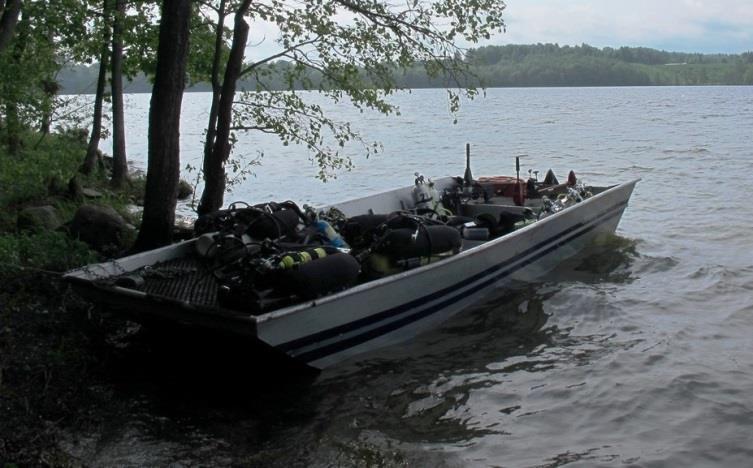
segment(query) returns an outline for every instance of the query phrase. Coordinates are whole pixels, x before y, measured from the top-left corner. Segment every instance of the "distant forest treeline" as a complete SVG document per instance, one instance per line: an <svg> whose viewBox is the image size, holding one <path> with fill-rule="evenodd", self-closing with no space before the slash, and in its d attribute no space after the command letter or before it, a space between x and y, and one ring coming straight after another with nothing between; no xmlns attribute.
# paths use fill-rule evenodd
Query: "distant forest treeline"
<svg viewBox="0 0 753 468"><path fill-rule="evenodd" d="M597 48L586 45L572 47L553 44L490 46L469 51L467 59L487 87L507 86L631 86L654 85L732 85L753 84L753 51L738 55L665 52L648 48Z"/></svg>
<svg viewBox="0 0 753 468"><path fill-rule="evenodd" d="M489 46L468 50L466 59L475 78L468 78L461 84L494 87L598 86L725 85L753 85L753 52L738 54L710 54L667 52L644 47L598 48L584 44L580 46L561 46L557 44ZM96 84L98 64L66 67L57 75L62 93L73 94L92 93ZM429 77L422 67L396 71L395 78L400 85L410 88L431 88L448 86L448 80L443 77ZM126 84L126 92L151 92L152 87L147 77L139 74ZM282 60L267 67L268 76L282 75L281 70L290 65ZM189 87L188 91L210 91L210 86L204 82ZM239 83L242 89L256 89L256 83L252 80ZM287 83L281 83L271 89L288 89ZM317 83L319 78L312 74L311 81ZM306 87L301 83L297 83L299 88Z"/></svg>

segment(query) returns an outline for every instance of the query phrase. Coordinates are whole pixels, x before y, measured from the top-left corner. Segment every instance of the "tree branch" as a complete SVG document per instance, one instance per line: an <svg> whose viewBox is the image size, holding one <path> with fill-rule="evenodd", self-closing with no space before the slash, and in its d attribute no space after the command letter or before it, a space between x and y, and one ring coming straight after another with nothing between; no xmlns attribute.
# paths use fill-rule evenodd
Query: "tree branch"
<svg viewBox="0 0 753 468"><path fill-rule="evenodd" d="M398 15L390 15L369 10L348 0L334 0L339 4L353 12L360 14L376 24L395 30L397 27L395 23L399 24L411 30L413 30L430 37L436 37L437 33L428 28L420 27L413 23L411 23L401 19Z"/></svg>
<svg viewBox="0 0 753 468"><path fill-rule="evenodd" d="M242 70L239 76L242 77L249 73L263 64L268 63L278 58L284 57L291 52L300 48L306 45L310 45L318 41L321 38L318 36L315 38L310 40L304 41L300 43L290 47L278 53L256 62L248 66Z"/></svg>

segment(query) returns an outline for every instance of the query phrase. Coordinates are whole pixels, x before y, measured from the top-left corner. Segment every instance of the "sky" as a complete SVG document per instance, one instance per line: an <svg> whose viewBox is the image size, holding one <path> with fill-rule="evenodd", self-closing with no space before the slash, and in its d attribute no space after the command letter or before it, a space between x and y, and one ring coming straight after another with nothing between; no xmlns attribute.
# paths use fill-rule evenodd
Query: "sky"
<svg viewBox="0 0 753 468"><path fill-rule="evenodd" d="M493 45L543 43L557 43L561 45L579 45L583 43L598 47L648 47L667 51L713 53L739 53L753 50L753 0L507 0L504 16L508 30L479 45ZM274 43L277 30L267 25L252 25L247 59L260 59L280 50ZM473 47L473 44L461 44L465 47Z"/></svg>
<svg viewBox="0 0 753 468"><path fill-rule="evenodd" d="M584 43L599 47L640 46L673 51L715 53L738 53L753 50L753 0L520 0L507 0L506 14L507 32L491 40L490 44L530 43L547 42L574 45Z"/></svg>

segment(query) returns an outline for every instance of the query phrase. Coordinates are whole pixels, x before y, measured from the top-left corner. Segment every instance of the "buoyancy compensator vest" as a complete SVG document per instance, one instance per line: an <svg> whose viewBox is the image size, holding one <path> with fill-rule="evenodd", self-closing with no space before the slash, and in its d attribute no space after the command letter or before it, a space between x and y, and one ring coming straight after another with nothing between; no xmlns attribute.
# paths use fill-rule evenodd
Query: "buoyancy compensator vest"
<svg viewBox="0 0 753 468"><path fill-rule="evenodd" d="M298 224L304 221L304 215L294 202L277 203L273 202L251 206L241 202L232 203L227 209L220 210L200 216L194 224L194 232L198 235L211 232L231 233L237 235L246 234L256 239L275 239L295 234Z"/></svg>
<svg viewBox="0 0 753 468"><path fill-rule="evenodd" d="M242 202L235 202L226 209L220 210L200 216L194 224L194 231L198 238L195 243L196 251L201 257L215 259L226 257L227 251L231 251L234 258L249 246L264 240L296 239L299 224L307 222L305 216L294 202L272 203L251 206ZM256 248L251 250L256 253Z"/></svg>
<svg viewBox="0 0 753 468"><path fill-rule="evenodd" d="M360 249L368 247L374 240L374 236L377 231L387 220L390 215L386 214L369 214L367 215L359 215L349 218L343 222L340 228L340 232L351 247Z"/></svg>

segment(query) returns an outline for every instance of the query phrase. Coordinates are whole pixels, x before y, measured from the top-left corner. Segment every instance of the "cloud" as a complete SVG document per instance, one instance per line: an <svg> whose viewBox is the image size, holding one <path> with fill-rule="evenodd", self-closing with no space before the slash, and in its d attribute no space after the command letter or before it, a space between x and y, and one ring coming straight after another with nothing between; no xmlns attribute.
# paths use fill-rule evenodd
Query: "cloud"
<svg viewBox="0 0 753 468"><path fill-rule="evenodd" d="M753 49L753 3L749 0L719 0L715 1L693 0L634 0L629 2L612 0L508 0L506 12L508 33L495 39L491 43L521 43L554 42L565 44L587 43L598 46L619 46L623 45L657 47L670 44L675 48L690 51L738 52Z"/></svg>
<svg viewBox="0 0 753 468"><path fill-rule="evenodd" d="M753 50L753 0L506 0L507 6L504 16L507 24L507 32L492 38L480 45L522 43L554 43L576 45L584 43L599 47L642 46L675 51L736 53ZM260 59L281 51L276 41L279 31L272 23L254 22L251 26L250 40L246 50L247 59ZM460 44L466 47L474 47L474 44Z"/></svg>

